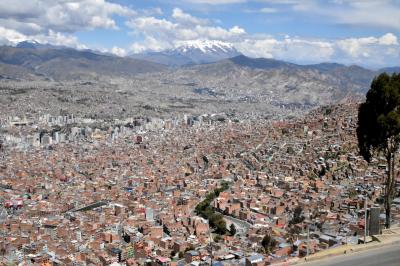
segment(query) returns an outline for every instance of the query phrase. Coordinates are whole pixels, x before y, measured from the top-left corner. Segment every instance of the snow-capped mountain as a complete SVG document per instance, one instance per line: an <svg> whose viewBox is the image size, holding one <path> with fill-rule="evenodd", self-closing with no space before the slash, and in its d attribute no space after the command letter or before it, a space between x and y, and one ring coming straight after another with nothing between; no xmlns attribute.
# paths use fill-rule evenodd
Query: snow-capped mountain
<svg viewBox="0 0 400 266"><path fill-rule="evenodd" d="M205 54L211 54L218 53L216 54L224 53L226 54L233 53L237 54L238 53L236 49L234 48L232 44L220 41L200 40L197 40L193 41L187 41L178 43L176 50L175 48L174 50L183 54L188 53L192 51L200 51Z"/></svg>
<svg viewBox="0 0 400 266"><path fill-rule="evenodd" d="M182 65L199 64L210 63L225 59L234 57L241 54L235 49L233 45L225 42L219 41L201 40L195 41L187 41L178 43L175 49L171 49L160 52L150 52L143 54L137 54L133 55L133 57L147 60L168 65L180 66Z"/></svg>

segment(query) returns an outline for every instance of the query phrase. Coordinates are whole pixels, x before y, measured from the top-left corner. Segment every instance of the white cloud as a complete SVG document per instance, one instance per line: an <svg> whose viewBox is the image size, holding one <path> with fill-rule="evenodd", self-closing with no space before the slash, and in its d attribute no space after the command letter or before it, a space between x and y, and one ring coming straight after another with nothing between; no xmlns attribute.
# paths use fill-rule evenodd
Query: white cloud
<svg viewBox="0 0 400 266"><path fill-rule="evenodd" d="M157 51L161 50L163 48L172 48L182 41L186 41L202 39L220 40L231 41L236 40L241 37L246 35L246 31L242 28L238 26L234 26L230 29L226 29L218 26L212 26L208 24L211 22L193 16L182 11L181 9L175 8L172 13L172 20L162 19L150 16L144 16L135 18L128 21L126 25L131 28L136 36L142 36L144 41L136 42L130 48L135 52L139 52L144 50Z"/></svg>
<svg viewBox="0 0 400 266"><path fill-rule="evenodd" d="M144 16L164 15L162 14L164 14L163 10L159 7L154 7L156 8L143 9L139 11L141 12L138 12Z"/></svg>
<svg viewBox="0 0 400 266"><path fill-rule="evenodd" d="M393 33L388 33L378 38L376 37L354 38L350 38L342 40L337 41L337 45L338 49L346 55L350 57L353 62L374 61L379 62L391 56L399 57L400 49L397 38Z"/></svg>
<svg viewBox="0 0 400 266"><path fill-rule="evenodd" d="M210 20L205 24L202 20L177 8L172 11L171 20L152 17L140 17L130 20L127 24L138 36L142 36L142 41L136 42L129 48L136 53L146 51L160 51L173 48L186 41L197 40L217 40L231 43L243 54L253 57L259 57L272 58L300 63L336 62L347 63L358 63L366 65L379 64L377 65L394 64L399 58L400 47L397 36L390 32L378 37L372 36L360 38L334 39L314 39L286 36L282 39L271 36L261 36L247 33L243 28L236 26L227 29L219 26L212 25ZM294 1L286 4L295 4L298 2Z"/></svg>
<svg viewBox="0 0 400 266"><path fill-rule="evenodd" d="M229 29L228 30L221 27L211 27L195 26L194 31L198 37L192 39L205 39L220 40L229 41L242 37L246 34L245 30L237 26L235 26Z"/></svg>
<svg viewBox="0 0 400 266"><path fill-rule="evenodd" d="M173 38L177 33L178 27L179 25L165 19L160 19L153 17L140 17L133 19L126 22L126 25L134 30L134 33L139 34L143 34L146 36L155 36L159 38Z"/></svg>
<svg viewBox="0 0 400 266"><path fill-rule="evenodd" d="M297 62L306 62L310 63L312 62L329 61L335 52L333 44L326 41L318 41L287 37L282 40L279 40L272 37L268 37L266 38L255 38L253 39L249 38L242 42L235 43L235 47L244 54L253 57L273 58Z"/></svg>
<svg viewBox="0 0 400 266"><path fill-rule="evenodd" d="M279 43L276 39L272 38L267 38L263 39L247 39L242 42L235 43L235 47L244 54L251 57L255 57L272 58L274 57L273 51L275 46L279 45Z"/></svg>
<svg viewBox="0 0 400 266"><path fill-rule="evenodd" d="M26 36L14 30L5 28L0 26L0 40L1 44L10 44L20 42L26 40L27 38Z"/></svg>
<svg viewBox="0 0 400 266"><path fill-rule="evenodd" d="M114 55L120 56L122 57L127 55L127 53L125 49L115 46L111 49L111 53L116 54Z"/></svg>
<svg viewBox="0 0 400 266"><path fill-rule="evenodd" d="M172 18L181 23L187 24L200 25L206 25L210 22L208 20L204 19L197 18L187 13L185 13L179 8L175 8L173 9Z"/></svg>
<svg viewBox="0 0 400 266"><path fill-rule="evenodd" d="M13 45L20 42L28 40L34 40L40 43L71 47L79 49L86 49L87 47L83 45L78 41L77 37L69 34L64 34L50 30L45 34L40 34L29 36L25 35L14 30L5 28L0 26L0 45Z"/></svg>
<svg viewBox="0 0 400 266"><path fill-rule="evenodd" d="M400 0L247 0L249 1L262 2L267 3L273 7L284 5L292 10L288 12L296 12L314 20L322 19L326 22L333 24L341 24L365 27L373 27L388 30L400 30Z"/></svg>
<svg viewBox="0 0 400 266"><path fill-rule="evenodd" d="M7 27L15 27L13 29L28 34L33 32L23 32L22 25L24 23L37 25L36 31L46 32L50 29L54 31L65 32L72 32L95 28L116 28L116 23L112 17L114 15L131 16L137 13L133 10L114 3L107 2L103 0L40 0L30 1L2 0L0 3L0 18L6 19L8 23Z"/></svg>
<svg viewBox="0 0 400 266"><path fill-rule="evenodd" d="M291 4L294 11L303 13L309 17L320 17L330 23L352 25L364 27L374 27L389 30L400 30L400 2L397 0L333 0L329 1L319 0L295 1L295 0Z"/></svg>
<svg viewBox="0 0 400 266"><path fill-rule="evenodd" d="M253 57L259 57L272 58L300 63L336 62L347 64L359 64L372 67L380 67L390 65L397 65L400 60L400 47L397 36L392 33L388 33L378 37L373 36L358 38L350 38L338 40L311 40L298 37L294 38L287 36L283 39L277 39L271 36L264 37L254 36L249 36L242 42L234 43L235 47L244 54Z"/></svg>
<svg viewBox="0 0 400 266"><path fill-rule="evenodd" d="M64 34L59 32L55 32L51 30L49 30L47 34L43 34L37 35L32 38L31 39L35 40L41 43L48 43L54 45L71 47L79 49L87 49L87 46L84 45L80 43L79 42L76 36L68 34Z"/></svg>
<svg viewBox="0 0 400 266"><path fill-rule="evenodd" d="M144 40L141 42L137 42L133 43L130 47L130 51L133 53L141 53L149 51L156 51L156 52L165 50L173 48L175 46L171 43L172 42L159 40L155 38L150 36L146 36Z"/></svg>
<svg viewBox="0 0 400 266"><path fill-rule="evenodd" d="M388 33L379 38L378 43L384 45L398 45L398 41L397 36L391 33Z"/></svg>
<svg viewBox="0 0 400 266"><path fill-rule="evenodd" d="M30 1L14 0L2 0L0 3L0 25L2 26L3 38L8 40L10 44L25 40L33 40L60 45L76 47L85 47L79 44L77 38L71 35L77 31L90 30L96 28L100 28L117 29L117 25L113 17L114 15L131 17L137 13L133 10L118 4L108 2L104 0L34 0Z"/></svg>
<svg viewBox="0 0 400 266"><path fill-rule="evenodd" d="M247 13L259 13L270 14L279 12L280 11L276 8L270 7L262 7L264 8L256 9L245 9L244 12Z"/></svg>
<svg viewBox="0 0 400 266"><path fill-rule="evenodd" d="M279 11L275 8L267 7L263 7L265 8L261 8L259 11L262 13L275 13Z"/></svg>
<svg viewBox="0 0 400 266"><path fill-rule="evenodd" d="M248 56L273 58L301 63L309 63L325 61L335 61L343 63L358 63L366 65L384 65L397 64L400 60L400 48L398 38L395 34L400 28L400 4L394 0L333 0L327 1L315 0L179 0L191 3L215 5L239 3L254 1L266 6L258 9L244 10L244 12L273 13L284 11L296 12L301 15L313 15L315 20L322 18L331 22L359 26L378 27L388 32L380 36L368 36L359 38L333 39L315 39L287 36L283 37L263 36L248 33L239 25L224 27L213 19L206 19L194 16L179 8L174 8L171 14L159 18L164 12L158 7L137 12L127 7L104 0L1 0L0 5L0 44L13 44L26 40L35 40L40 42L86 49L73 34L77 31L88 30L98 28L119 29L114 16L123 16L136 41L129 47L123 48L116 46L104 50L123 57L131 52L160 51L176 47L183 42L199 40L217 40L231 43L240 51Z"/></svg>
<svg viewBox="0 0 400 266"><path fill-rule="evenodd" d="M248 1L246 0L183 0L186 2L197 4L204 4L215 5L230 4L243 3Z"/></svg>
<svg viewBox="0 0 400 266"><path fill-rule="evenodd" d="M241 28L238 26L233 26L229 31L231 34L236 35L242 35L246 34L246 31L242 28Z"/></svg>

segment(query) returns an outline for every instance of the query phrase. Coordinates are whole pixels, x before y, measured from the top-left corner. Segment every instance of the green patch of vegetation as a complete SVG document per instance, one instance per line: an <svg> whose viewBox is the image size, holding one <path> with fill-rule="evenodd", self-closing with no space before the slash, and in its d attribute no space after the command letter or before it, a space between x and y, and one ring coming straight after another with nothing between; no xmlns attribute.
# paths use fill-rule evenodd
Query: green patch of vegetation
<svg viewBox="0 0 400 266"><path fill-rule="evenodd" d="M222 238L220 235L216 235L214 238L214 242L218 243L219 242L223 239Z"/></svg>
<svg viewBox="0 0 400 266"><path fill-rule="evenodd" d="M230 226L229 233L230 231L231 236L234 236L235 235L237 231L235 225L232 223Z"/></svg>
<svg viewBox="0 0 400 266"><path fill-rule="evenodd" d="M348 193L349 193L349 198L353 198L357 196L359 193L354 189L350 189Z"/></svg>
<svg viewBox="0 0 400 266"><path fill-rule="evenodd" d="M218 213L212 208L211 203L214 199L218 197L220 193L228 189L230 185L226 182L222 182L221 187L214 189L214 191L210 192L203 201L198 204L195 209L196 214L208 220L209 220L210 226L214 229L215 233L216 233L220 235L225 235L228 231L226 227L226 223L224 219L222 214Z"/></svg>
<svg viewBox="0 0 400 266"><path fill-rule="evenodd" d="M303 208L300 206L296 206L293 212L293 219L289 221L289 225L292 225L297 224L303 222L305 218L302 213L303 213Z"/></svg>
<svg viewBox="0 0 400 266"><path fill-rule="evenodd" d="M332 109L329 107L327 107L324 111L324 115L327 116L331 114L332 113Z"/></svg>
<svg viewBox="0 0 400 266"><path fill-rule="evenodd" d="M277 242L270 234L266 234L263 239L261 243L262 247L263 247L264 251L266 254L270 254L275 247L276 247L277 243Z"/></svg>

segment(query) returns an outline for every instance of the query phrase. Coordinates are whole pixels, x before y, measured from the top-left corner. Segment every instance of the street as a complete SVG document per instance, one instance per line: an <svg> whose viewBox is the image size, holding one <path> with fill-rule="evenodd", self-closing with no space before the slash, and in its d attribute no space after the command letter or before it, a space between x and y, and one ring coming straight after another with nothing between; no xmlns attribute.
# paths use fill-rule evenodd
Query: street
<svg viewBox="0 0 400 266"><path fill-rule="evenodd" d="M348 266L360 266L358 265L367 266L400 266L400 243L396 243L396 244L384 246L384 247L362 251L356 253L344 255L336 256L324 259L306 263L298 264L304 266L333 266L337 265Z"/></svg>

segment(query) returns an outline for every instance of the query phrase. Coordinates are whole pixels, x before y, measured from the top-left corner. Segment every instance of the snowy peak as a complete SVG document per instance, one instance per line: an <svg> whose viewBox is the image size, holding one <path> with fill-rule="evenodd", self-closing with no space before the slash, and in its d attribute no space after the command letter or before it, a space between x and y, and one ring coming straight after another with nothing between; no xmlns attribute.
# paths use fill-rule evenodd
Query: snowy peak
<svg viewBox="0 0 400 266"><path fill-rule="evenodd" d="M237 50L236 50L232 44L220 41L200 40L196 40L194 41L187 41L178 43L177 47L175 50L178 52L183 53L187 53L192 51L195 50L201 51L201 52L206 54L215 53L234 53L238 54Z"/></svg>
<svg viewBox="0 0 400 266"><path fill-rule="evenodd" d="M232 44L220 41L210 40L196 40L194 41L184 41L176 44L176 48L160 52L154 52L150 53L133 55L133 57L147 60L168 65L177 66L199 64L211 63L222 60L235 57L241 54L236 50Z"/></svg>

